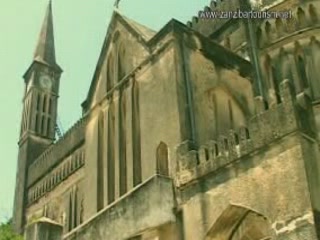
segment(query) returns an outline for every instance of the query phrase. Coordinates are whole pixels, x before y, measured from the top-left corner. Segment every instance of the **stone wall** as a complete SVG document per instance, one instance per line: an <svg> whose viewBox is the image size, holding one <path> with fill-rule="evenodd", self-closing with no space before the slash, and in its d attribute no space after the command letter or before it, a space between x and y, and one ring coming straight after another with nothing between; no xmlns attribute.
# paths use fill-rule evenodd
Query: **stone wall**
<svg viewBox="0 0 320 240"><path fill-rule="evenodd" d="M279 239L300 239L317 240L316 235L313 211L318 208L313 197L316 190L311 187L320 181L316 178L318 166L315 161L319 153L313 146L314 142L305 140L311 138L300 135L301 123L296 114L296 102L288 81L284 81L281 86L281 103L271 106L269 110L264 110L264 106L258 97L256 102L257 115L252 118L246 127L240 128L239 132L230 131L229 136L221 136L215 141L210 142L196 151L189 151L186 144L181 145L177 150L179 166L176 182L179 192L178 197L184 216L185 239L216 239L206 235L221 222L220 218L226 216L222 213L231 206L241 206L241 208L253 210L266 218L268 227L273 236ZM227 217L227 224L231 223L236 216L230 213Z"/></svg>
<svg viewBox="0 0 320 240"><path fill-rule="evenodd" d="M219 219L225 210L234 205L253 210L267 218L268 226L272 231L274 235L289 235L287 234L295 235L304 229L308 229L308 231L303 239L316 240L311 201L309 195L307 179L304 168L304 163L301 148L299 136L291 135L280 141L278 141L258 153L249 156L207 176L188 186L181 190L181 199L184 218L185 239L203 239L213 226L219 223ZM228 224L237 216L229 215L228 220ZM290 239L288 236L281 239ZM307 236L312 236L312 238L307 238Z"/></svg>
<svg viewBox="0 0 320 240"><path fill-rule="evenodd" d="M83 148L81 148L76 150L68 157L62 162L53 169L47 172L47 174L41 179L35 183L32 187L28 189L28 205L30 205L45 195L52 191L60 184L67 180L74 173L85 165L85 153Z"/></svg>
<svg viewBox="0 0 320 240"><path fill-rule="evenodd" d="M84 142L85 131L87 120L86 116L74 124L64 135L64 136L51 146L42 154L35 161L28 169L28 186L30 186L41 177L45 174L53 167L62 161L66 157L74 150L78 147Z"/></svg>
<svg viewBox="0 0 320 240"><path fill-rule="evenodd" d="M256 108L259 113L252 118L246 126L240 127L238 132L231 130L228 135L223 135L211 140L207 144L200 146L199 151L188 151L187 143L182 144L177 150L179 168L177 176L178 186L183 185L208 173L213 172L236 160L239 160L246 155L266 146L275 140L287 135L296 130L298 125L295 119L294 99L290 89L289 81L285 81L282 85L281 91L282 100L282 104L273 105L269 110L265 111L263 103L260 98L256 98Z"/></svg>
<svg viewBox="0 0 320 240"><path fill-rule="evenodd" d="M64 240L88 240L86 239L102 240L106 239L119 240L127 239L150 229L172 222L177 221L173 212L175 205L172 183L171 179L159 176L154 176L131 192L124 196L116 202L109 206L68 234L64 236Z"/></svg>

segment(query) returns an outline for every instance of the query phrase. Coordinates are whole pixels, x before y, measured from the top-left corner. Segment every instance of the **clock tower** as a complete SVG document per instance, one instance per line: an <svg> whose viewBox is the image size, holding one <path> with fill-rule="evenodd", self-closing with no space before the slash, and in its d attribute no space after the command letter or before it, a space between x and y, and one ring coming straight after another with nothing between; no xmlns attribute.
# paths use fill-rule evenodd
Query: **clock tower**
<svg viewBox="0 0 320 240"><path fill-rule="evenodd" d="M24 75L25 88L23 100L23 108L19 144L18 162L13 219L13 223L16 231L22 234L25 223L25 213L27 190L28 186L27 182L28 168L35 159L52 144L55 138L55 129L57 118L57 108L59 88L60 78L62 70L56 62L55 54L54 35L53 27L52 4L50 0L47 10L32 63Z"/></svg>

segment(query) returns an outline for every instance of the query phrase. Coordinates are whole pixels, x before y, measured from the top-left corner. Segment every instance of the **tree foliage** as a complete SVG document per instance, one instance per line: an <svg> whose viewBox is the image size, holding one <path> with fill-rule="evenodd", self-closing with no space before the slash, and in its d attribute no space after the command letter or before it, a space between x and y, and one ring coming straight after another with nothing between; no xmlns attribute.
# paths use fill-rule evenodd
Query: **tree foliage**
<svg viewBox="0 0 320 240"><path fill-rule="evenodd" d="M12 220L10 220L4 223L0 223L0 240L23 240L23 237L16 234L13 229L12 226Z"/></svg>

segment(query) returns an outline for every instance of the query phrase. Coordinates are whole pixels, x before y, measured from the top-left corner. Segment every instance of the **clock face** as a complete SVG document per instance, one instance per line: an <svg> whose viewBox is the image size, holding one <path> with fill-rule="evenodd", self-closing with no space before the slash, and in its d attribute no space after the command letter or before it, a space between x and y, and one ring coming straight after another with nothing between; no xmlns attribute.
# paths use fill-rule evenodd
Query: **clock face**
<svg viewBox="0 0 320 240"><path fill-rule="evenodd" d="M40 76L40 79L39 79L41 87L45 89L50 89L52 86L52 80L49 76L45 75Z"/></svg>

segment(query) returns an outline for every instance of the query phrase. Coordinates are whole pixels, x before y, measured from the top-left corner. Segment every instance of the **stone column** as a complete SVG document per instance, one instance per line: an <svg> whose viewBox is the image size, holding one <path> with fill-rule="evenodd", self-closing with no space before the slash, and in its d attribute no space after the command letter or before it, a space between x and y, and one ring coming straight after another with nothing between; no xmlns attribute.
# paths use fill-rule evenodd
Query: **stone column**
<svg viewBox="0 0 320 240"><path fill-rule="evenodd" d="M59 224L47 218L42 218L26 227L27 228L25 234L25 240L62 240L63 232L63 227Z"/></svg>

